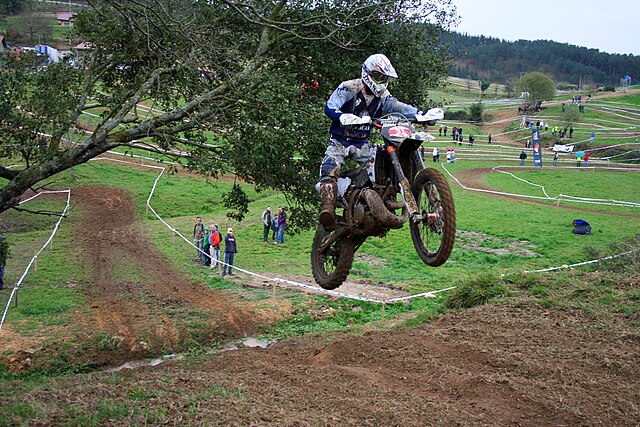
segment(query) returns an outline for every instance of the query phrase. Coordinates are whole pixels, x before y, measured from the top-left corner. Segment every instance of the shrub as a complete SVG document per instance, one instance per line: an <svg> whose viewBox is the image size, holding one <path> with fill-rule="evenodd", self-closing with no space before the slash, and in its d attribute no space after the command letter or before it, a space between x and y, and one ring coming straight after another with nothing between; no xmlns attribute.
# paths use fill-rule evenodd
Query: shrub
<svg viewBox="0 0 640 427"><path fill-rule="evenodd" d="M468 120L469 116L469 114L464 110L459 110L457 111L449 111L445 113L445 118L448 120L459 120L464 121Z"/></svg>
<svg viewBox="0 0 640 427"><path fill-rule="evenodd" d="M509 293L507 288L502 281L493 274L486 273L475 276L464 283L451 293L445 303L445 307L452 309L468 308L485 304L493 299L503 297Z"/></svg>

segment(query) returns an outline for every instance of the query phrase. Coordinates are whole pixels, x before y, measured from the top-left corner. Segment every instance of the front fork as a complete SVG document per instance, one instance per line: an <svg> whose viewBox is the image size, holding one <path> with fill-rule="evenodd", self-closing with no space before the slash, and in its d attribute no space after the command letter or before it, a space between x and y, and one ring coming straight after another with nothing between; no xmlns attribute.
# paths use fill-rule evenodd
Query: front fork
<svg viewBox="0 0 640 427"><path fill-rule="evenodd" d="M386 149L390 157L400 187L400 191L409 213L410 220L414 223L419 223L424 219L421 213L411 190L410 184L402 169L396 148L389 144Z"/></svg>

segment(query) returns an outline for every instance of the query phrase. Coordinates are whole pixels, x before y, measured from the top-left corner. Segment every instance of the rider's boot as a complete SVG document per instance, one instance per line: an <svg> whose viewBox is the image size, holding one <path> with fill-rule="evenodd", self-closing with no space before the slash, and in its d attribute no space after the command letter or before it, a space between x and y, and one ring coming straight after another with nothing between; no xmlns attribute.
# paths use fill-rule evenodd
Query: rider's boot
<svg viewBox="0 0 640 427"><path fill-rule="evenodd" d="M335 221L336 217L335 212L336 202L337 186L335 182L331 181L326 181L321 183L319 191L322 203L322 209L319 216L319 221L326 231L331 231L335 229Z"/></svg>

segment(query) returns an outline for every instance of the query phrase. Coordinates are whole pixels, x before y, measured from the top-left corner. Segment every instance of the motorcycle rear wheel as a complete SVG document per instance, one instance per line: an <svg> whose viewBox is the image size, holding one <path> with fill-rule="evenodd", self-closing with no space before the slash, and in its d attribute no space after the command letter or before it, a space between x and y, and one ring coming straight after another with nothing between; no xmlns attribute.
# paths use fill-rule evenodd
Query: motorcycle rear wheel
<svg viewBox="0 0 640 427"><path fill-rule="evenodd" d="M321 254L318 250L331 234L324 229L322 225L318 225L313 241L311 253L311 258L312 270L315 281L323 288L329 290L335 289L341 285L346 279L351 268L354 257L355 249L355 243L352 239L345 237L338 239L334 242Z"/></svg>
<svg viewBox="0 0 640 427"><path fill-rule="evenodd" d="M424 220L417 223L410 222L411 234L415 249L425 264L432 266L442 265L450 256L455 239L456 225L455 207L452 194L445 177L437 170L430 168L425 168L418 173L413 182L412 191ZM427 214L435 214L435 218L431 217Z"/></svg>

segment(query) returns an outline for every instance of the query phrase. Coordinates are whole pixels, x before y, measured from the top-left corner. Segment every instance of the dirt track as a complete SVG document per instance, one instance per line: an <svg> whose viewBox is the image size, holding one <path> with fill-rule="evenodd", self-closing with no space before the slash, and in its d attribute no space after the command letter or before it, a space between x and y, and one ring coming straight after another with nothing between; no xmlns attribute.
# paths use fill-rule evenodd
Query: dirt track
<svg viewBox="0 0 640 427"><path fill-rule="evenodd" d="M171 348L188 337L189 332L179 319L189 312L199 311L209 326L202 332L210 338L228 339L246 336L253 333L260 319L249 315L231 298L204 288L202 284L193 283L183 274L174 269L169 261L159 254L153 246L143 226L135 218L133 200L124 191L106 187L82 187L74 190L74 201L80 207L82 219L76 228L76 238L85 255L83 259L85 270L90 277L84 287L90 309L90 316L80 315L78 320L93 337L103 335L113 349L107 355L110 365L122 358L127 360ZM141 278L135 282L118 280L117 270L138 270Z"/></svg>

